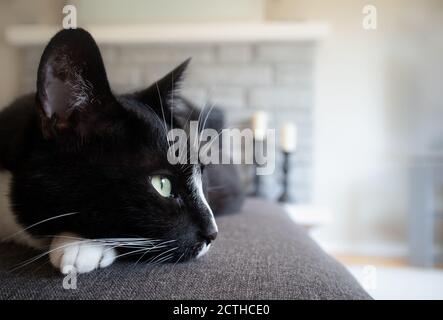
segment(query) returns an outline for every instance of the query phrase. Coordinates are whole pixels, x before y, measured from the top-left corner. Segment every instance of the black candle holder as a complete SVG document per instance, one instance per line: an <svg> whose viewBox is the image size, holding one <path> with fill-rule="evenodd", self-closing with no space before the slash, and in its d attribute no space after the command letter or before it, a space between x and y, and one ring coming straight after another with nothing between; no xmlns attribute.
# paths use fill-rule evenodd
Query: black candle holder
<svg viewBox="0 0 443 320"><path fill-rule="evenodd" d="M279 202L290 202L289 189L289 180L290 166L289 162L291 153L284 151L283 152L283 168L282 166L283 176L282 183L283 187L283 191L281 195L278 199Z"/></svg>

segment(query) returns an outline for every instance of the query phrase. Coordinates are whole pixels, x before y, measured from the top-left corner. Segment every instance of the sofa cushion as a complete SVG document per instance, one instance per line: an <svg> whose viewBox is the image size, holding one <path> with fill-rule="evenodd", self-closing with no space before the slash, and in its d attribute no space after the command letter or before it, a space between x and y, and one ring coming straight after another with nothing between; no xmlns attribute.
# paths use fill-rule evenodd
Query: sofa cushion
<svg viewBox="0 0 443 320"><path fill-rule="evenodd" d="M76 289L62 289L63 277L51 268L47 258L40 259L24 268L11 272L11 268L39 253L38 252L9 244L0 245L0 299L366 299L370 298L345 268L324 252L309 237L302 228L293 223L278 205L258 199L248 199L241 213L218 217L219 236L209 253L199 260L174 265L170 264L158 265L136 264L132 261L118 261L110 267L79 276Z"/></svg>

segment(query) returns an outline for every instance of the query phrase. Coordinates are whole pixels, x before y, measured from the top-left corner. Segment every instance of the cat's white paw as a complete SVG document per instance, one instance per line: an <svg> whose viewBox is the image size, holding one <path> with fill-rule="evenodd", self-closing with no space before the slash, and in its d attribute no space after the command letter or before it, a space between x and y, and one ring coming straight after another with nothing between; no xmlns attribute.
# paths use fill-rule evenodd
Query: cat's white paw
<svg viewBox="0 0 443 320"><path fill-rule="evenodd" d="M117 254L115 249L111 247L103 245L98 242L85 239L79 239L79 237L70 233L63 233L53 238L51 245L49 254L52 265L64 274L68 274L74 270L78 273L87 273L99 268L104 268L110 265L115 261Z"/></svg>

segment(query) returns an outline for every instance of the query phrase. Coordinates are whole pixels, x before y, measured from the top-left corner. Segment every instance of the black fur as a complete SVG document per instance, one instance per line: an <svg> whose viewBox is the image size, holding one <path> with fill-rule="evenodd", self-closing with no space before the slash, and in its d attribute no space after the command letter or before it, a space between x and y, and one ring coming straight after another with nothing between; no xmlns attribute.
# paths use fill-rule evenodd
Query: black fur
<svg viewBox="0 0 443 320"><path fill-rule="evenodd" d="M60 31L50 42L43 53L38 72L37 93L21 97L0 113L0 168L12 171L11 199L14 212L21 224L26 227L45 219L66 213L77 212L73 215L49 221L28 230L35 237L53 235L63 232L72 232L91 239L113 237L142 237L166 240L176 240L179 247L174 253L177 257L185 255L182 260L194 257L198 250L214 229L208 209L193 198L187 183L193 170L201 170L199 165L170 165L166 157L168 145L165 132L172 126L184 126L183 119L194 118L200 112L182 100L185 109L174 114L170 98L179 85L189 60L185 62L148 89L132 94L117 96L112 94L98 48L91 36L83 29ZM224 182L228 191L215 196L213 191L209 196L211 207L217 213L236 211L240 208L243 198L238 177L231 166L209 166L204 171L205 186L211 191L211 184ZM174 198L162 198L149 182L149 177L158 173L168 176L172 182Z"/></svg>

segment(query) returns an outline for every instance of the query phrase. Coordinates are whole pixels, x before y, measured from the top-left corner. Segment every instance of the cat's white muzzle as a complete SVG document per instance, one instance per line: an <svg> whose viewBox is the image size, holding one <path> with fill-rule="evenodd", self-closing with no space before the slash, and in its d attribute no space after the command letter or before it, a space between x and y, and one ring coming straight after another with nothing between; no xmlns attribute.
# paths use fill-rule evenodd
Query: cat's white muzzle
<svg viewBox="0 0 443 320"><path fill-rule="evenodd" d="M198 259L205 255L209 250L211 246L211 244L204 243L202 246L202 247L198 253L196 257L196 259Z"/></svg>

